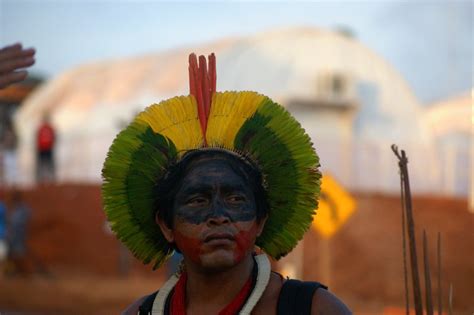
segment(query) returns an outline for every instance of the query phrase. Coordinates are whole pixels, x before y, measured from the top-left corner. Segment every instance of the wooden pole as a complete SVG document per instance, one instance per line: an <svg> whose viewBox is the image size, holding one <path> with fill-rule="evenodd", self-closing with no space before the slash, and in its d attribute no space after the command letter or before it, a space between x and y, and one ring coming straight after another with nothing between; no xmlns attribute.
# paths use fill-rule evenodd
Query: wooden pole
<svg viewBox="0 0 474 315"><path fill-rule="evenodd" d="M423 251L424 265L425 287L425 293L426 299L425 297L426 307L426 314L429 315L433 315L433 308L432 297L431 282L430 271L429 260L428 249L426 232L427 231L423 230Z"/></svg>
<svg viewBox="0 0 474 315"><path fill-rule="evenodd" d="M440 232L438 232L437 245L437 259L438 279L438 315L442 315L443 308L442 307L442 292L441 273L441 236Z"/></svg>
<svg viewBox="0 0 474 315"><path fill-rule="evenodd" d="M448 314L451 315L453 314L453 286L451 282L450 284L449 291L448 304L449 310Z"/></svg>
<svg viewBox="0 0 474 315"><path fill-rule="evenodd" d="M405 295L405 303L406 315L409 315L410 309L409 293L408 282L407 256L406 249L406 212L404 200L405 200L404 192L403 187L403 181L402 178L400 182L401 186L400 188L401 192L401 200L402 228L402 240L403 262L404 279Z"/></svg>
<svg viewBox="0 0 474 315"><path fill-rule="evenodd" d="M399 154L398 149L396 145L392 145L392 150L399 160L400 175L402 179L405 199L405 205L407 218L409 242L410 254L411 269L415 310L415 315L423 315L423 308L422 304L421 293L416 247L415 230L412 206L411 194L409 181L408 166L407 168L408 160L404 150L401 150L401 154Z"/></svg>

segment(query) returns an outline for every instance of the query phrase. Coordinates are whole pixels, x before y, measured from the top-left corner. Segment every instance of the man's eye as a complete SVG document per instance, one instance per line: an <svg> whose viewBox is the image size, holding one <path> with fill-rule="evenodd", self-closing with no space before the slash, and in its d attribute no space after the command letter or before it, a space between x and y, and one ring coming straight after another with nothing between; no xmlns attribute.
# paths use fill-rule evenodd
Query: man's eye
<svg viewBox="0 0 474 315"><path fill-rule="evenodd" d="M246 198L244 196L240 195L232 195L227 198L228 202L233 203L240 203L245 202Z"/></svg>
<svg viewBox="0 0 474 315"><path fill-rule="evenodd" d="M191 206L202 206L207 204L207 198L201 197L196 197L187 201L187 204Z"/></svg>

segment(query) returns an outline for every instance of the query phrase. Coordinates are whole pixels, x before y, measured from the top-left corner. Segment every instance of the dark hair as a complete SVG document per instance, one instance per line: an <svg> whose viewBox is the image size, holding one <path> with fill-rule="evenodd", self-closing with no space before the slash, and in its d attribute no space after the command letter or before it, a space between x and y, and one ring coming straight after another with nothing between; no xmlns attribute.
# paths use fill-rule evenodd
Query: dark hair
<svg viewBox="0 0 474 315"><path fill-rule="evenodd" d="M186 175L195 163L207 159L218 159L227 163L231 169L247 183L253 192L256 204L256 216L258 222L265 217L269 209L267 198L263 183L263 178L261 172L255 164L250 159L222 149L201 149L187 152L179 162L171 166L167 173L158 183L155 189L155 196L157 196L155 208L158 214L158 217L164 221L168 227L173 228L173 209L175 197L181 186Z"/></svg>

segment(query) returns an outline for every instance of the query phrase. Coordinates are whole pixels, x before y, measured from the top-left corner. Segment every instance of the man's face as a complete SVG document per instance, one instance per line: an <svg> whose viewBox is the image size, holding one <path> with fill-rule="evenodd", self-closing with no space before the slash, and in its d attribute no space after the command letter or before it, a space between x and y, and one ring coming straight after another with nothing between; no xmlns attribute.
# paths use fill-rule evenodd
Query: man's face
<svg viewBox="0 0 474 315"><path fill-rule="evenodd" d="M196 162L192 168L185 177L182 185L175 197L173 212L174 216L172 234L174 241L185 257L197 265L206 269L224 269L235 265L252 252L256 238L261 232L264 222L256 223L256 204L254 195L249 186L243 178L235 173L225 161L217 159L209 159Z"/></svg>

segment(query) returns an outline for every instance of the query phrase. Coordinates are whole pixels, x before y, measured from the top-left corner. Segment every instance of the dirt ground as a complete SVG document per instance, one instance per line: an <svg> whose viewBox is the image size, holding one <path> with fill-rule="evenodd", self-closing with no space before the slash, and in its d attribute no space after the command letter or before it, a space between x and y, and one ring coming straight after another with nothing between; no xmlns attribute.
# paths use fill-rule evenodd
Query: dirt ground
<svg viewBox="0 0 474 315"><path fill-rule="evenodd" d="M105 222L100 199L100 186L63 185L59 186L45 186L23 192L26 201L32 209L32 219L29 230L29 255L26 275L0 278L0 314L116 314L135 299L158 289L165 277L163 269L153 272L150 267L144 266L128 255L110 233ZM304 238L303 249L304 256L302 278L324 282L358 314L404 314L403 271L401 245L401 225L400 202L398 196L354 193L357 201L357 210L335 236L328 240L323 240L314 230L310 230ZM422 274L421 235L423 228L427 231L434 293L436 290L436 233L441 232L442 244L443 303L446 307L449 283L453 284L455 314L472 314L474 310L473 296L474 292L474 215L468 212L467 200L430 196L416 196L414 200L415 219L417 235L419 269Z"/></svg>
<svg viewBox="0 0 474 315"><path fill-rule="evenodd" d="M126 308L128 304L139 297L154 291L161 284L162 280L140 276L132 276L124 278L86 274L82 275L57 275L52 278L36 275L32 276L2 279L0 290L0 314L29 314L27 315L54 314L118 314Z"/></svg>

